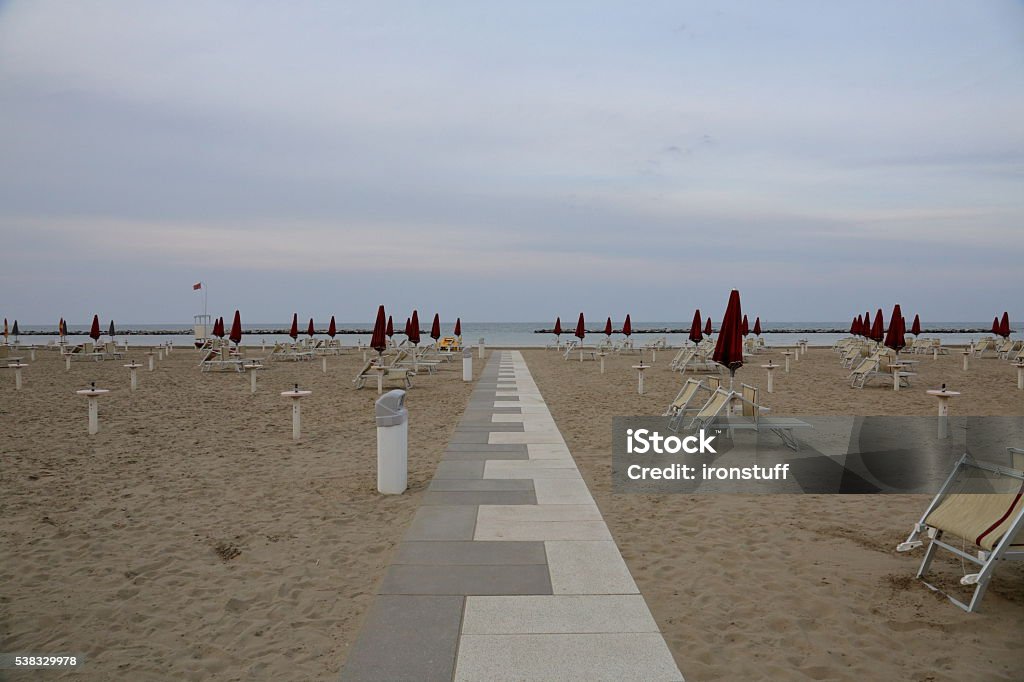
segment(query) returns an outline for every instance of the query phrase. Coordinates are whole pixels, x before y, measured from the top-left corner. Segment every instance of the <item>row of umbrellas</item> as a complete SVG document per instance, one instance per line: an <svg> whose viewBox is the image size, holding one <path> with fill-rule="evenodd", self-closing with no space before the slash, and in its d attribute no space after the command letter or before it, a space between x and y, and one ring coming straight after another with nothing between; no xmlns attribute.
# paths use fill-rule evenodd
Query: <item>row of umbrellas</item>
<svg viewBox="0 0 1024 682"><path fill-rule="evenodd" d="M883 313L881 308L877 309L873 322L869 312L862 316L858 315L851 323L850 334L868 339L880 343L886 339L888 334L903 334L910 333L916 336L921 333L921 324L919 315L915 315L911 328L907 330L906 320L903 316L899 304L896 304L888 326L885 326ZM894 322L898 322L897 329L894 329ZM905 347L905 341L900 347Z"/></svg>
<svg viewBox="0 0 1024 682"><path fill-rule="evenodd" d="M371 339L370 345L380 356L387 347L387 341L385 337L390 338L395 334L392 316L386 315L385 306L379 305ZM417 347L421 339L419 318L417 310L413 310L411 317L407 318L404 332L410 342ZM441 336L440 320L439 315L435 312L430 331L430 337L436 342ZM461 318L457 318L453 332L455 337L461 337L462 333L461 324Z"/></svg>
<svg viewBox="0 0 1024 682"><path fill-rule="evenodd" d="M1004 311L1001 320L997 317L994 318L991 332L1004 338L1008 338L1012 332L1009 320L1008 312Z"/></svg>
<svg viewBox="0 0 1024 682"><path fill-rule="evenodd" d="M702 327L702 318L699 308L695 312L688 338L695 343L699 343L704 338L713 334L711 317L706 318L706 322ZM762 333L760 318L756 318L753 328L749 327L747 316L743 314L739 329L742 336L748 336L751 332L759 337ZM574 334L577 338L584 340L586 332L584 315L581 311ZM628 337L632 334L631 317L627 314L622 328L621 333ZM560 317L555 320L553 332L558 338L563 332ZM608 316L603 332L607 336L611 336L613 332L612 321Z"/></svg>

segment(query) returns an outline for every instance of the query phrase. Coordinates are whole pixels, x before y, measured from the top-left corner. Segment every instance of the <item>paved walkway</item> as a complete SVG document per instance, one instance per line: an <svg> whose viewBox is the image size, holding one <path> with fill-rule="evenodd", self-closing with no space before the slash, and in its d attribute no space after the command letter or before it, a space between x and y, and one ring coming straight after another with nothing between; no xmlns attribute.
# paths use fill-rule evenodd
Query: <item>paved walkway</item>
<svg viewBox="0 0 1024 682"><path fill-rule="evenodd" d="M385 576L341 677L345 680L679 680L683 679L601 516L519 351L495 351L487 364L421 505Z"/></svg>

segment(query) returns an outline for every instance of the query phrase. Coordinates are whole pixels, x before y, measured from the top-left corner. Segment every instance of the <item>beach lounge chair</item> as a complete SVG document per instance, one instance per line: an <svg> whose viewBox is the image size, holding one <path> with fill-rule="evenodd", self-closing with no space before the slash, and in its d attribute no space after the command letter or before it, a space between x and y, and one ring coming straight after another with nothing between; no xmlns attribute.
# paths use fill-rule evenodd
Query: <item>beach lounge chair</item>
<svg viewBox="0 0 1024 682"><path fill-rule="evenodd" d="M763 415L770 410L758 404L758 388L742 383L740 392L726 390L722 388L716 389L710 400L700 410L690 423L688 430L693 431L719 428L727 430L731 433L740 430L769 431L778 436L787 447L794 450L799 450L799 442L793 434L794 429L811 427L809 423L793 418L770 418ZM740 403L739 414L730 415L733 403Z"/></svg>
<svg viewBox="0 0 1024 682"><path fill-rule="evenodd" d="M989 337L983 337L973 348L973 357L980 358L984 357L986 352L994 352L996 349L995 341Z"/></svg>
<svg viewBox="0 0 1024 682"><path fill-rule="evenodd" d="M307 350L290 346L280 343L275 343L273 348L268 356L269 360L288 360L293 361L312 360L316 354L311 350Z"/></svg>
<svg viewBox="0 0 1024 682"><path fill-rule="evenodd" d="M849 376L851 387L858 388L862 388L873 379L883 377L892 377L888 370L888 355L881 351L876 351L866 358L862 360L854 369Z"/></svg>
<svg viewBox="0 0 1024 682"><path fill-rule="evenodd" d="M384 366L383 370L377 369L376 359L371 359L365 363L353 381L357 390L363 388L368 379L375 384L379 372L383 372L383 382L391 381L399 383L404 388L409 390L412 386L411 377L415 374L412 370L404 367Z"/></svg>
<svg viewBox="0 0 1024 682"><path fill-rule="evenodd" d="M687 412L694 412L700 409L696 406L705 404L696 402L706 393L714 393L720 386L720 381L718 377L705 377L701 379L687 379L674 400L670 404L662 416L670 416L669 428L673 431L678 431L679 425Z"/></svg>
<svg viewBox="0 0 1024 682"><path fill-rule="evenodd" d="M976 612L999 561L1024 560L1024 537L1020 531L1024 525L1024 449L1008 448L1011 460L1009 468L976 460L968 454L963 455L906 540L897 547L898 552L911 551L923 545L922 535L926 535L931 541L916 575L926 586L947 596L952 602L968 612ZM966 604L924 580L936 552L940 548L980 567L979 572L964 575L960 580L961 585L975 587L970 601ZM956 547L945 539L947 535L960 539L961 547ZM976 555L965 550L967 542L978 548ZM969 492L973 489L986 492Z"/></svg>

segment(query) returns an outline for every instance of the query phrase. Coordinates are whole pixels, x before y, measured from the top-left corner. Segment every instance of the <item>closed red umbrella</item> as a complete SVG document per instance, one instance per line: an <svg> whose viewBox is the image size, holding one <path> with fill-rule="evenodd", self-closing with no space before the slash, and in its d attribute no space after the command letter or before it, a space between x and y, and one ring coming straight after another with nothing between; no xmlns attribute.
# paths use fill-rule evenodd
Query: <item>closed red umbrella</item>
<svg viewBox="0 0 1024 682"><path fill-rule="evenodd" d="M697 344L699 344L703 337L702 332L701 314L699 309L695 310L695 311L688 339Z"/></svg>
<svg viewBox="0 0 1024 682"><path fill-rule="evenodd" d="M742 336L746 336L749 335L748 317L745 314L742 319L741 330Z"/></svg>
<svg viewBox="0 0 1024 682"><path fill-rule="evenodd" d="M911 333L916 336L920 335L921 331L921 325L919 315L915 314L911 329Z"/></svg>
<svg viewBox="0 0 1024 682"><path fill-rule="evenodd" d="M219 336L219 318L218 318L214 320L213 324L212 333L211 331L212 336Z"/></svg>
<svg viewBox="0 0 1024 682"><path fill-rule="evenodd" d="M858 318L854 317L852 321L849 331L849 335L855 335L859 334Z"/></svg>
<svg viewBox="0 0 1024 682"><path fill-rule="evenodd" d="M742 315L740 297L738 290L733 289L730 294L728 304L720 327L717 341L713 356L714 361L726 367L730 371L731 383L736 370L743 365L742 336Z"/></svg>
<svg viewBox="0 0 1024 682"><path fill-rule="evenodd" d="M238 346L242 337L242 329L239 310L236 310L234 316L232 326L228 337L230 341L234 343Z"/></svg>
<svg viewBox="0 0 1024 682"><path fill-rule="evenodd" d="M410 336L410 341L417 346L420 341L420 325L418 315L418 311L414 309L411 319L410 328L411 335Z"/></svg>
<svg viewBox="0 0 1024 682"><path fill-rule="evenodd" d="M337 331L336 326L335 316L332 315L327 332L329 336L333 339L336 335ZM390 317L389 320L390 323Z"/></svg>
<svg viewBox="0 0 1024 682"><path fill-rule="evenodd" d="M89 335L94 341L98 341L101 335L100 326L98 315L94 315L94 318L90 330Z"/></svg>
<svg viewBox="0 0 1024 682"><path fill-rule="evenodd" d="M454 335L461 339L462 332L461 325L461 318L457 318L457 320L454 329Z"/></svg>
<svg viewBox="0 0 1024 682"><path fill-rule="evenodd" d="M407 318L404 328L404 332L407 338L411 343L412 331L411 318Z"/></svg>
<svg viewBox="0 0 1024 682"><path fill-rule="evenodd" d="M560 336L563 330L561 324L560 320L560 316L556 317L556 321L552 332L556 335L556 343L560 346Z"/></svg>
<svg viewBox="0 0 1024 682"><path fill-rule="evenodd" d="M631 315L627 314L625 320L622 330L623 334L628 337L631 335L632 331L630 316Z"/></svg>
<svg viewBox="0 0 1024 682"><path fill-rule="evenodd" d="M612 333L612 322L609 316L606 321L604 332L609 338Z"/></svg>
<svg viewBox="0 0 1024 682"><path fill-rule="evenodd" d="M993 323L991 329L991 333L998 335L999 333L999 320L997 315L993 320Z"/></svg>
<svg viewBox="0 0 1024 682"><path fill-rule="evenodd" d="M578 323L575 330L574 335L582 341L585 337L586 332L585 327L584 314L581 312L579 316Z"/></svg>
<svg viewBox="0 0 1024 682"><path fill-rule="evenodd" d="M438 341L441 335L440 327L439 314L435 313L432 323L430 334L430 337L436 342Z"/></svg>
<svg viewBox="0 0 1024 682"><path fill-rule="evenodd" d="M1008 312L1004 311L999 327L998 334L1004 338L1008 338L1011 333Z"/></svg>
<svg viewBox="0 0 1024 682"><path fill-rule="evenodd" d="M882 310L878 308L873 325L871 329L870 338L879 343L883 341L884 337L884 320Z"/></svg>
<svg viewBox="0 0 1024 682"><path fill-rule="evenodd" d="M866 312L863 321L863 327L862 327L865 338L871 339L872 333L872 317L870 312Z"/></svg>
<svg viewBox="0 0 1024 682"><path fill-rule="evenodd" d="M890 321L889 328L884 340L884 345L889 348L893 349L897 353L906 346L904 333L905 329L903 318L901 311L900 304L895 304Z"/></svg>
<svg viewBox="0 0 1024 682"><path fill-rule="evenodd" d="M370 345L373 349L377 351L380 357L387 346L385 337L386 327L386 316L384 306L380 305L378 309L376 318L371 338Z"/></svg>
<svg viewBox="0 0 1024 682"><path fill-rule="evenodd" d="M390 314L387 319L386 331L386 335L390 340L394 334L393 319Z"/></svg>
<svg viewBox="0 0 1024 682"><path fill-rule="evenodd" d="M290 329L289 335L293 340L297 339L298 334L298 330L297 313L293 313L293 318Z"/></svg>
<svg viewBox="0 0 1024 682"><path fill-rule="evenodd" d="M759 317L757 317L752 331L756 336L760 336L762 333L762 331Z"/></svg>
<svg viewBox="0 0 1024 682"><path fill-rule="evenodd" d="M223 317L219 317L216 324L216 334L219 338L223 339L225 335L225 328L224 321Z"/></svg>
<svg viewBox="0 0 1024 682"><path fill-rule="evenodd" d="M704 331L704 336L711 336L713 332L712 320L709 316L706 320Z"/></svg>
<svg viewBox="0 0 1024 682"><path fill-rule="evenodd" d="M64 319L61 317L58 324L58 336L63 338L64 334Z"/></svg>
<svg viewBox="0 0 1024 682"><path fill-rule="evenodd" d="M313 337L315 335L314 322L312 318L310 318L308 323L307 334L309 337Z"/></svg>

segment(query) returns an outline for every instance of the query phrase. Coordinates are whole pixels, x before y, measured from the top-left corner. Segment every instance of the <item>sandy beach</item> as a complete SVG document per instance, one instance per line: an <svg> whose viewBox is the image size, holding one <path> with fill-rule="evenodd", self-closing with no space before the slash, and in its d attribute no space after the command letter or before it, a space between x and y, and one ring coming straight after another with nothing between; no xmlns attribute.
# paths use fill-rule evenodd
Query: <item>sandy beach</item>
<svg viewBox="0 0 1024 682"><path fill-rule="evenodd" d="M14 679L162 680L335 679L393 547L401 537L470 392L457 362L432 376L418 376L406 400L414 421L410 433L408 493L383 497L376 492L375 389L354 390L351 381L362 362L361 352L328 358L328 375L321 374L320 362L276 362L259 375L259 392L250 396L248 375L200 373L196 351L178 348L151 373L141 370L139 391L130 393L125 361L79 362L67 373L57 353L42 351L26 370L24 390L15 393L10 371L0 375L0 515L5 520L0 535L0 650L84 653L89 665L79 672L4 673ZM112 391L100 401L100 434L87 436L85 400L73 393L91 381ZM292 444L290 404L278 394L297 383L314 392L303 404L303 439ZM127 356L146 362L142 348Z"/></svg>
<svg viewBox="0 0 1024 682"><path fill-rule="evenodd" d="M835 495L613 495L610 491L611 417L660 413L677 393L681 378L667 368L674 351L658 352L656 366L646 373L645 396L636 394L635 355L607 357L604 377L595 362L564 361L555 351L531 350L523 352L577 463L687 680L934 680L1020 680L1018 634L1024 626L1024 566L1000 566L980 614L966 614L913 579L921 554L901 555L894 552L929 502L922 496ZM925 390L946 383L963 394L952 410L965 415L1023 415L1024 406L1012 366L994 359L974 360L969 373L962 373L958 351L934 361L921 355L913 387L896 392L883 383L852 390L836 355L827 349L811 349L786 375L777 370L774 394L761 396L774 415L930 415L937 408ZM784 357L777 353L757 356L737 373L737 379L763 388L766 384L765 361L781 364ZM958 589L959 562L937 562L944 588Z"/></svg>

